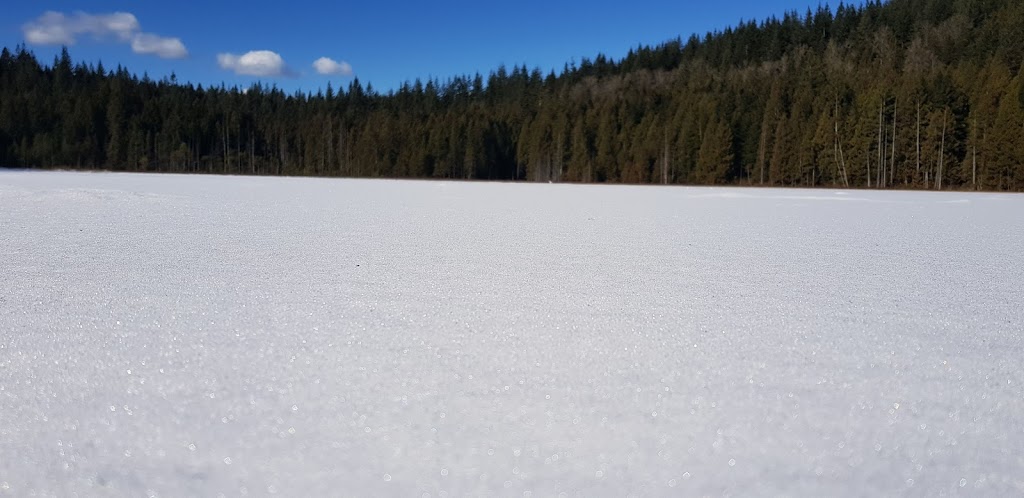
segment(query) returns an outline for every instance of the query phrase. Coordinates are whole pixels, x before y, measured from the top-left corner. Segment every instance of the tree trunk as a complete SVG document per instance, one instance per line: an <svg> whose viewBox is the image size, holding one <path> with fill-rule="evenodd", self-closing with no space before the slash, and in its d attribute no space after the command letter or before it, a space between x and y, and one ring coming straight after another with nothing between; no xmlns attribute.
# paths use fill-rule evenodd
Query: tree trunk
<svg viewBox="0 0 1024 498"><path fill-rule="evenodd" d="M977 169L976 162L977 150L976 145L973 147L972 162L972 188L977 190L976 181L976 173Z"/></svg>
<svg viewBox="0 0 1024 498"><path fill-rule="evenodd" d="M254 146L255 140L254 135L254 131L250 128L249 152L249 156L250 170L251 174L255 175L256 173L255 159Z"/></svg>
<svg viewBox="0 0 1024 498"><path fill-rule="evenodd" d="M920 178L920 124L921 106L919 101L917 105L916 144L916 175Z"/></svg>
<svg viewBox="0 0 1024 498"><path fill-rule="evenodd" d="M884 99L882 105L880 105L878 136L878 152L877 173L878 177L876 183L877 188L883 188L884 162L885 154L884 150L885 146L884 141L883 127Z"/></svg>
<svg viewBox="0 0 1024 498"><path fill-rule="evenodd" d="M241 124L241 120L239 117L236 138L236 144L238 155L237 162L238 168L238 173L241 174L243 170L244 153L242 148L244 143L241 141L242 135Z"/></svg>
<svg viewBox="0 0 1024 498"><path fill-rule="evenodd" d="M669 148L667 138L667 132L663 142L662 172L662 184L667 186L668 182L668 175L669 153Z"/></svg>
<svg viewBox="0 0 1024 498"><path fill-rule="evenodd" d="M838 165L841 171L841 175L844 183L844 187L848 188L849 184L847 170L842 149L842 143L839 132L838 125L839 109L837 97L835 101L834 128L835 132L835 139L834 146L838 154Z"/></svg>
<svg viewBox="0 0 1024 498"><path fill-rule="evenodd" d="M897 132L897 122L898 100L894 100L893 130L891 152L891 158L889 170L890 176L889 184L893 186L895 179L895 173L896 165L895 161Z"/></svg>
<svg viewBox="0 0 1024 498"><path fill-rule="evenodd" d="M765 164L767 133L766 128L763 125L759 143L758 156L758 162L760 173L759 185L763 185L764 183Z"/></svg>
<svg viewBox="0 0 1024 498"><path fill-rule="evenodd" d="M941 190L942 188L943 164L944 162L944 143L946 128L947 117L946 116L947 112L944 109L942 139L941 137L938 169L936 177L936 185L937 190Z"/></svg>

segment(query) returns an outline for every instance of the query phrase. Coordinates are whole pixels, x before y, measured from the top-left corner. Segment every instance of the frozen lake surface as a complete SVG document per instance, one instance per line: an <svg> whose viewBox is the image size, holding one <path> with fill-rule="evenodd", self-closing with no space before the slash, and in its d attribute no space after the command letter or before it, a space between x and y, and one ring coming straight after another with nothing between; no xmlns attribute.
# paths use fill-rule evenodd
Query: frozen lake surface
<svg viewBox="0 0 1024 498"><path fill-rule="evenodd" d="M945 495L1006 496L1024 492L1024 196L990 194L556 185L28 172L0 172L0 495L319 496L530 496L800 495L805 496Z"/></svg>

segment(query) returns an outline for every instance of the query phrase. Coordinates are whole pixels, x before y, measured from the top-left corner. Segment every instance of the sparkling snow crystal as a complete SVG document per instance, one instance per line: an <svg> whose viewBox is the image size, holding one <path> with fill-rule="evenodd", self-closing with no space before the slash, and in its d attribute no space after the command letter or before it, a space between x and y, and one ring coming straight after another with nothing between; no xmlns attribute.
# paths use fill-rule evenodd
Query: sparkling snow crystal
<svg viewBox="0 0 1024 498"><path fill-rule="evenodd" d="M29 172L0 173L0 495L316 496L633 495L1018 495L1024 493L1024 196L988 194L512 184Z"/></svg>

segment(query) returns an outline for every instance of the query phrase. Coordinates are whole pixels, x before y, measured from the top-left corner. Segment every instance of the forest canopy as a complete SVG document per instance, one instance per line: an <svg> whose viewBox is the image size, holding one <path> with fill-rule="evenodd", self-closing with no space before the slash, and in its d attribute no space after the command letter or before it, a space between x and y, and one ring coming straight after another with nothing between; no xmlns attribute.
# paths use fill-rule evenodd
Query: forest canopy
<svg viewBox="0 0 1024 498"><path fill-rule="evenodd" d="M156 81L123 68L74 62L66 49L47 66L22 45L0 52L0 166L232 174L601 182L1003 190L1024 190L1024 3L1013 0L893 0L788 13L761 21L744 21L723 30L634 48L619 61L600 55L546 74L526 66L498 68L488 74L410 82L383 94L355 79L345 88L292 94L258 83L246 88L209 87L179 82L173 74Z"/></svg>

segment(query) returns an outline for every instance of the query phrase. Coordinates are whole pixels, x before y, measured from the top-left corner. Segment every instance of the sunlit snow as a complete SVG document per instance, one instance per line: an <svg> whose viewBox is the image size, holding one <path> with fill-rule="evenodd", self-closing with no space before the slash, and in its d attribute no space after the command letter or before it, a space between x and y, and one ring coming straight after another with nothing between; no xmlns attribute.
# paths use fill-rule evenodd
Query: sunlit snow
<svg viewBox="0 0 1024 498"><path fill-rule="evenodd" d="M461 496L790 495L802 496L949 495L1020 495L1024 487L1024 196L995 194L513 184L70 173L0 172L0 495L251 496Z"/></svg>

